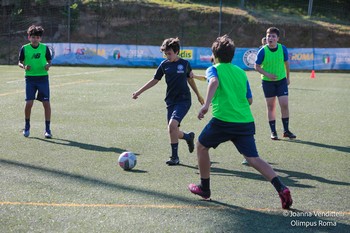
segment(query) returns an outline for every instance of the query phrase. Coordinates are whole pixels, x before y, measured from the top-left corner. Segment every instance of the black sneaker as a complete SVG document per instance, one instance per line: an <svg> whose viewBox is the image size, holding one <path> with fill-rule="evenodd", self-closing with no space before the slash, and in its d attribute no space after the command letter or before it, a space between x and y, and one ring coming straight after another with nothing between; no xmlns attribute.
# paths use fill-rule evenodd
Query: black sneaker
<svg viewBox="0 0 350 233"><path fill-rule="evenodd" d="M277 132L272 132L271 135L271 139L274 140L278 140L278 137Z"/></svg>
<svg viewBox="0 0 350 233"><path fill-rule="evenodd" d="M167 165L171 166L178 165L180 163L179 158L175 158L171 157L170 158L166 163Z"/></svg>
<svg viewBox="0 0 350 233"><path fill-rule="evenodd" d="M293 134L293 133L289 131L285 131L283 135L283 137L288 137L290 139L295 139L296 137L297 136Z"/></svg>
<svg viewBox="0 0 350 233"><path fill-rule="evenodd" d="M187 140L186 141L188 145L189 152L192 153L194 150L194 140L195 136L194 132L190 132L189 134L190 138L191 139Z"/></svg>

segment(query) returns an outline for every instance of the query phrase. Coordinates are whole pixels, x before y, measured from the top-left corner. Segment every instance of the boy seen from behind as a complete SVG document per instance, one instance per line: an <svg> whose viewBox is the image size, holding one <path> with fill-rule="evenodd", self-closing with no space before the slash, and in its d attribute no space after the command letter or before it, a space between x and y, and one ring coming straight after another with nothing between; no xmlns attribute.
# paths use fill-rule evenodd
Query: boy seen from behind
<svg viewBox="0 0 350 233"><path fill-rule="evenodd" d="M209 199L211 195L210 184L210 165L209 148L215 148L220 144L227 141L231 141L252 167L258 171L268 180L272 183L278 193L282 203L282 208L287 209L292 205L292 198L289 190L282 182L269 164L259 157L256 147L254 135L255 133L255 124L247 97L247 84L248 80L245 72L237 66L231 63L235 52L235 46L232 40L227 35L217 38L212 45L212 50L215 60L215 64L207 69L206 75L209 80L205 102L198 114L198 119L202 120L212 104L212 118L202 131L198 139L197 146L197 152L198 164L200 175L200 185L190 184L188 187L192 193L200 196L205 199Z"/></svg>

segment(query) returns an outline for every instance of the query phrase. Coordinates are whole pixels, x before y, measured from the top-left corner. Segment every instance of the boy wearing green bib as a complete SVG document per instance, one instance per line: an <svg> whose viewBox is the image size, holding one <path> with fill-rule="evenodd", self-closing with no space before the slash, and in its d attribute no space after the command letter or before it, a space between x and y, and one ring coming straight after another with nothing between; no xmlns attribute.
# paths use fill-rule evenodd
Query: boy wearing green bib
<svg viewBox="0 0 350 233"><path fill-rule="evenodd" d="M267 112L271 133L271 140L278 140L278 137L276 129L276 101L277 97L280 106L284 131L283 136L292 139L297 137L289 129L289 118L288 95L288 86L290 83L290 74L287 48L278 42L279 38L279 29L275 27L267 28L266 40L267 44L258 51L255 68L261 75L262 81L262 85L266 101L268 114Z"/></svg>
<svg viewBox="0 0 350 233"><path fill-rule="evenodd" d="M215 148L220 144L227 141L231 141L252 167L258 171L268 180L272 183L279 195L282 203L282 208L287 209L292 205L292 198L289 190L281 181L270 165L259 157L256 147L254 136L255 130L254 118L251 112L249 102L247 101L248 81L246 74L242 69L231 63L234 55L235 49L233 41L226 35L216 39L212 46L212 50L215 61L215 65L208 68L206 72L206 76L209 81L205 102L198 114L198 119L202 120L208 111L211 104L213 117L202 131L198 139L197 146L197 156L200 175L200 185L190 184L188 187L189 191L206 199L210 198L211 194L210 185L210 165L209 148Z"/></svg>
<svg viewBox="0 0 350 233"><path fill-rule="evenodd" d="M40 26L33 25L28 28L27 32L30 43L23 45L20 51L18 66L25 70L25 91L26 95L25 116L25 127L22 134L27 138L30 134L30 122L31 110L35 99L41 101L43 105L45 114L45 132L44 134L45 138L52 138L50 127L51 117L50 95L48 71L51 65L51 54L49 48L44 44L40 43L44 29Z"/></svg>

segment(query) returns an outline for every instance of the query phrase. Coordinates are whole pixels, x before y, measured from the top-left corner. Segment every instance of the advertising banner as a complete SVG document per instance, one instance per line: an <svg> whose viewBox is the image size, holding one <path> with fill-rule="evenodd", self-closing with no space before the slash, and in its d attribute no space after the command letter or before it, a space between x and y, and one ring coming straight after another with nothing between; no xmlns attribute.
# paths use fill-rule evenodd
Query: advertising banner
<svg viewBox="0 0 350 233"><path fill-rule="evenodd" d="M105 66L119 66L142 67L157 67L161 61L165 59L158 46L134 45L104 44L90 44L68 43L54 43L49 44L53 57L53 64L62 65L82 65ZM350 48L288 48L289 55L290 69L293 70L350 70ZM211 49L206 47L183 47L179 55L183 58L190 61L192 68L205 68L210 66ZM257 56L258 48L236 48L235 55L232 63L235 64L245 70L250 70L254 69L254 64Z"/></svg>

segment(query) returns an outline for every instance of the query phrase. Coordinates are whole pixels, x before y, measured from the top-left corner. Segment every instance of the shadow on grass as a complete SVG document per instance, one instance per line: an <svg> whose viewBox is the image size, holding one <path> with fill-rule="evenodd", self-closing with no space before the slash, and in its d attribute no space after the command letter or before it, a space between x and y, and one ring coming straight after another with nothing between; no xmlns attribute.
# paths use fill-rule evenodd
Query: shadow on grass
<svg viewBox="0 0 350 233"><path fill-rule="evenodd" d="M33 139L43 141L49 143L66 146L76 147L81 149L94 151L105 152L114 152L120 154L128 150L120 148L114 147L105 147L97 145L79 142L66 139L55 138L49 139L45 139L36 137L32 137L29 139ZM140 155L140 154L132 152L136 155Z"/></svg>
<svg viewBox="0 0 350 233"><path fill-rule="evenodd" d="M285 170L283 169L274 168L275 171L280 173L284 173L288 175L282 179L285 180L286 180L286 185L294 186L292 185L294 184L290 184L289 181L294 181L294 179L301 180L305 179L310 180L317 181L321 183L323 183L335 185L339 185L350 186L350 183L339 181L330 180L319 176L316 176L309 174L301 172ZM299 187L301 186L296 186Z"/></svg>
<svg viewBox="0 0 350 233"><path fill-rule="evenodd" d="M171 206L175 204L186 206L186 208L193 206L192 211L207 211L210 216L207 222L201 222L209 232L243 232L247 233L264 232L284 232L299 232L306 227L299 227L291 226L291 222L295 220L299 221L316 222L322 221L323 222L330 221L323 218L316 217L300 218L289 218L284 210L280 209L248 209L221 202L217 200L205 201L200 201L190 198L137 187L129 186L113 182L109 182L91 177L76 174L45 167L4 159L0 159L0 166L12 166L16 167L18 172L24 169L35 171L44 175L55 176L63 179L63 183L67 179L82 185L93 185L97 187L104 187L108 189L115 190L116 194L120 191L127 191L131 193L137 192L145 198L150 197L169 202ZM331 222L336 222L336 226L326 227L323 226L319 228L326 232L347 232L344 230L349 229L350 225L339 223L336 219ZM196 209L198 206L205 208ZM189 193L187 195L193 195Z"/></svg>
<svg viewBox="0 0 350 233"><path fill-rule="evenodd" d="M282 177L282 181L288 186L292 187L307 188L314 188L314 186L302 184L298 182L301 180L310 180L328 184L350 186L350 183L339 181L330 180L319 176L315 176L307 173L286 170L277 168L272 168L278 173L283 173L287 175L286 177ZM211 175L229 176L233 176L237 177L261 181L267 181L264 177L253 168L250 168L255 172L238 171L221 168L215 167L211 167ZM184 164L180 164L181 166L189 168L198 170L197 166L186 165Z"/></svg>
<svg viewBox="0 0 350 233"><path fill-rule="evenodd" d="M287 142L293 143L297 143L306 145L310 145L312 146L324 148L337 150L343 152L350 153L350 147L346 147L340 146L331 145L320 143L308 141L298 140L300 139L296 139L292 140L284 140Z"/></svg>

